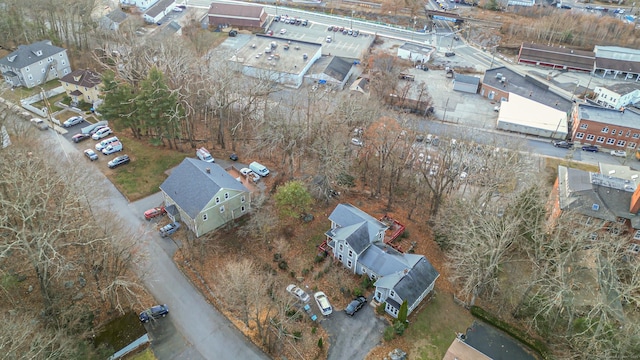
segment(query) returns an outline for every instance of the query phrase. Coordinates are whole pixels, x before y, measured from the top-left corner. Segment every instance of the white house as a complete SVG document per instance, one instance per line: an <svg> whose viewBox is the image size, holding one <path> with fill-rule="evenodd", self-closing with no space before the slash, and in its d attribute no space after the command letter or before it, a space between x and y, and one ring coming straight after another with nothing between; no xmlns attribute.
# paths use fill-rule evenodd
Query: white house
<svg viewBox="0 0 640 360"><path fill-rule="evenodd" d="M139 8L139 9L143 11L149 8L159 1L157 0L121 0L120 3L125 6L135 6Z"/></svg>
<svg viewBox="0 0 640 360"><path fill-rule="evenodd" d="M397 56L403 59L410 60L415 63L427 63L430 59L431 54L436 50L433 47L424 45L419 45L412 43L407 42L398 48Z"/></svg>
<svg viewBox="0 0 640 360"><path fill-rule="evenodd" d="M143 15L144 20L148 23L152 23L153 24L157 23L174 9L176 5L175 0L160 0L153 5L147 9Z"/></svg>
<svg viewBox="0 0 640 360"><path fill-rule="evenodd" d="M627 106L636 104L640 102L640 83L632 82L634 83L619 83L608 86L598 86L594 88L595 100L596 103L602 106L610 108L619 109Z"/></svg>
<svg viewBox="0 0 640 360"><path fill-rule="evenodd" d="M45 40L26 45L19 45L17 50L14 51L0 60L0 71L5 79L11 86L16 87L22 86L30 88L43 84L50 80L57 79L71 72L71 68L66 49L52 45L51 41Z"/></svg>

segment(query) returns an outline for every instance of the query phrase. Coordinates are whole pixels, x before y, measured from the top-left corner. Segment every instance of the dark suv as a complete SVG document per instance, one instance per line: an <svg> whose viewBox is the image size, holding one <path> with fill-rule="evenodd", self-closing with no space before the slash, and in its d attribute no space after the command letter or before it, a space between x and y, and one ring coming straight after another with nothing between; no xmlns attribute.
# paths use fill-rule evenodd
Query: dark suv
<svg viewBox="0 0 640 360"><path fill-rule="evenodd" d="M144 311L139 314L139 319L142 323L146 323L153 319L153 320L161 318L166 316L169 312L168 306L165 304L161 305L157 305L150 308Z"/></svg>
<svg viewBox="0 0 640 360"><path fill-rule="evenodd" d="M597 146L592 145L582 146L582 151L593 152L598 152L599 150Z"/></svg>
<svg viewBox="0 0 640 360"><path fill-rule="evenodd" d="M568 142L563 140L554 140L552 143L554 147L569 149L573 147L573 143Z"/></svg>
<svg viewBox="0 0 640 360"><path fill-rule="evenodd" d="M358 296L348 304L344 311L347 315L352 316L365 305L367 301L364 296Z"/></svg>

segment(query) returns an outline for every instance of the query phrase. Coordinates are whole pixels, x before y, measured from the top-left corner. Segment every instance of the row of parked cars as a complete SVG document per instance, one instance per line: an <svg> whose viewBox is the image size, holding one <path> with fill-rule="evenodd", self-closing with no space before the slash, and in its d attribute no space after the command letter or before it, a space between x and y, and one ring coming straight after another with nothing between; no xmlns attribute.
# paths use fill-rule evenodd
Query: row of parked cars
<svg viewBox="0 0 640 360"><path fill-rule="evenodd" d="M276 22L282 22L282 23L295 25L302 26L307 26L309 22L305 19L301 19L296 17L290 17L287 15L278 15L276 16L275 16L273 21Z"/></svg>
<svg viewBox="0 0 640 360"><path fill-rule="evenodd" d="M565 140L553 140L552 142L553 146L560 148L568 149L572 149L575 145L573 143ZM599 152L600 148L595 145L585 145L581 147L581 151L592 152ZM627 158L627 152L623 150L611 150L609 154L613 156Z"/></svg>
<svg viewBox="0 0 640 360"><path fill-rule="evenodd" d="M321 291L314 293L314 299L322 315L327 316L333 312L333 309L325 293ZM347 315L352 316L365 305L367 301L364 296L356 296L347 306L344 311ZM303 290L294 284L291 284L286 287L286 291L295 297L299 301L306 303L310 301L310 296Z"/></svg>

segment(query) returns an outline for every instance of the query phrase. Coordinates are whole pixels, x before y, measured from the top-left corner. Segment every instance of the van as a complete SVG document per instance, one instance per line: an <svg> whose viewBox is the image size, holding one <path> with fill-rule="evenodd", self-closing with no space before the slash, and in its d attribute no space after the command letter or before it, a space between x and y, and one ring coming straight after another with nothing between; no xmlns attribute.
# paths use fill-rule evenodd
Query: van
<svg viewBox="0 0 640 360"><path fill-rule="evenodd" d="M119 140L116 136L103 140L97 144L96 143L95 149L101 152L101 151L109 145L119 141Z"/></svg>
<svg viewBox="0 0 640 360"><path fill-rule="evenodd" d="M269 170L263 165L257 162L252 162L249 166L250 169L255 173L263 177L265 177L269 175Z"/></svg>
<svg viewBox="0 0 640 360"><path fill-rule="evenodd" d="M200 160L211 163L215 162L213 157L212 157L210 153L206 148L202 147L196 151L196 155Z"/></svg>

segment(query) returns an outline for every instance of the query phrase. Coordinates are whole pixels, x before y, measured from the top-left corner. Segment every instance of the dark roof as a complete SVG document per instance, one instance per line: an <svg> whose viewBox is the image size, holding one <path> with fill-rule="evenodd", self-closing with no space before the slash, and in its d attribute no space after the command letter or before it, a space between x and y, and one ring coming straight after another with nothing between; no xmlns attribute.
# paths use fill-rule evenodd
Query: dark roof
<svg viewBox="0 0 640 360"><path fill-rule="evenodd" d="M344 80L352 67L352 63L349 62L339 57L335 56L333 58L323 72L326 74L337 80L342 81Z"/></svg>
<svg viewBox="0 0 640 360"><path fill-rule="evenodd" d="M221 189L230 189L247 192L249 191L239 182L218 165L191 158L187 158L173 170L170 175L162 184L159 188L168 196L184 211L192 218L195 218Z"/></svg>
<svg viewBox="0 0 640 360"><path fill-rule="evenodd" d="M618 70L619 71L640 74L640 63L622 60L611 59L605 58L596 58L595 65L596 69Z"/></svg>
<svg viewBox="0 0 640 360"><path fill-rule="evenodd" d="M472 84L477 86L479 84L480 80L480 79L474 76L465 75L456 73L454 76L454 80L457 82L464 83Z"/></svg>
<svg viewBox="0 0 640 360"><path fill-rule="evenodd" d="M557 66L565 66L573 68L588 70L592 70L594 65L595 57L595 53L591 51L587 51L556 47L531 43L523 43L519 56L519 61L525 61L534 63L539 62L556 65Z"/></svg>
<svg viewBox="0 0 640 360"><path fill-rule="evenodd" d="M174 0L160 0L146 11L145 14L154 18L165 10L176 1Z"/></svg>
<svg viewBox="0 0 640 360"><path fill-rule="evenodd" d="M108 19L117 24L121 23L126 19L128 15L120 9L116 9L111 12L106 15L105 15Z"/></svg>
<svg viewBox="0 0 640 360"><path fill-rule="evenodd" d="M426 258L422 257L413 267L410 271L403 276L393 289L398 294L400 298L408 302L409 306L413 305L431 284L436 281L440 274Z"/></svg>
<svg viewBox="0 0 640 360"><path fill-rule="evenodd" d="M94 86L98 85L102 82L101 75L85 68L80 70L76 70L64 76L59 81L64 82L71 84L77 85L81 87L93 88Z"/></svg>
<svg viewBox="0 0 640 360"><path fill-rule="evenodd" d="M252 19L260 19L263 9L263 5L245 4L232 4L226 3L212 2L208 14L211 15L226 17L240 17Z"/></svg>
<svg viewBox="0 0 640 360"><path fill-rule="evenodd" d="M475 321L467 330L465 340L466 343L487 356L494 360L535 360L536 358L532 355L519 343L514 339L489 325Z"/></svg>
<svg viewBox="0 0 640 360"><path fill-rule="evenodd" d="M47 40L43 40L29 45L19 45L17 50L16 50L0 60L0 64L10 67L20 69L30 65L66 50L66 49L52 45L51 41ZM38 55L38 51L41 51L40 55Z"/></svg>
<svg viewBox="0 0 640 360"><path fill-rule="evenodd" d="M601 123L607 125L619 126L631 128L640 129L640 114L629 110L621 111L617 109L605 108L600 106L585 104L578 104L578 120L588 120Z"/></svg>
<svg viewBox="0 0 640 360"><path fill-rule="evenodd" d="M529 75L523 76L505 67L498 67L486 71L482 83L501 90L513 93L551 107L567 112L572 109L572 102L550 91L547 86ZM501 76L507 80L504 83L500 81ZM500 78L497 74L501 74Z"/></svg>
<svg viewBox="0 0 640 360"><path fill-rule="evenodd" d="M75 90L71 92L70 95L73 96L79 96L83 94L80 90Z"/></svg>

